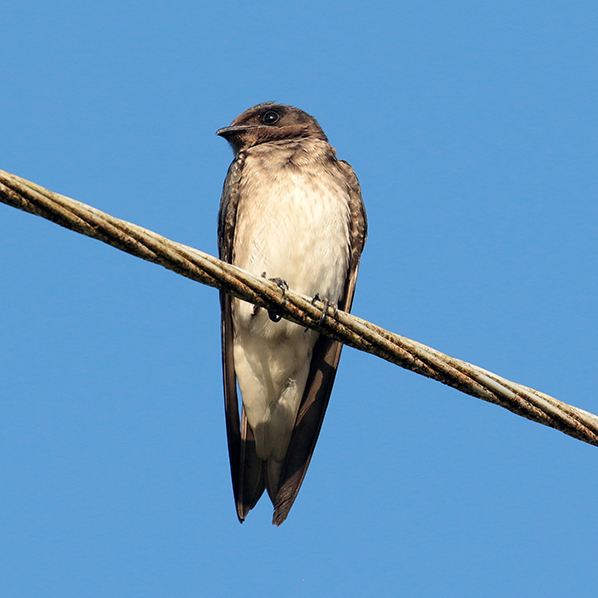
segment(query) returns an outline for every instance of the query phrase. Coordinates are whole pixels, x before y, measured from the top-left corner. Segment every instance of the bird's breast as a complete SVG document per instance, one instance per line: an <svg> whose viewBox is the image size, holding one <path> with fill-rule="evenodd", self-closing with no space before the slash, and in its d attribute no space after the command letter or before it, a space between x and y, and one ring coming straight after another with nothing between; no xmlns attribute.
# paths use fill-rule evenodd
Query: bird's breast
<svg viewBox="0 0 598 598"><path fill-rule="evenodd" d="M311 296L318 294L334 303L340 299L346 279L349 257L349 195L342 179L331 169L316 161L308 161L300 166L248 157L241 177L233 250L233 263L257 275L265 272L268 278L278 277L284 279L292 290Z"/></svg>

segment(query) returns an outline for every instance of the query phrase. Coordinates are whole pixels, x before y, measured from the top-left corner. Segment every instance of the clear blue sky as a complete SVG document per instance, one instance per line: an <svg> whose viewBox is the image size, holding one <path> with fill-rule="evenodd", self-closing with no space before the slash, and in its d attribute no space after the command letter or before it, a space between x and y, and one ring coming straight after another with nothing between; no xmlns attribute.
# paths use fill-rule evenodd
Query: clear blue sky
<svg viewBox="0 0 598 598"><path fill-rule="evenodd" d="M214 133L249 106L268 99L296 105L317 117L341 157L351 162L361 180L371 231L364 255L353 312L386 327L593 412L598 412L598 273L598 6L595 1L213 2L178 0L147 2L7 1L1 8L0 167L181 242L215 254L217 212L222 183L233 153ZM598 449L352 349L345 351L317 450L296 504L281 529L270 525L271 507L264 499L242 526L236 521L227 459L222 400L217 292L31 215L0 205L0 596L12 597L354 597L595 597L598 584Z"/></svg>

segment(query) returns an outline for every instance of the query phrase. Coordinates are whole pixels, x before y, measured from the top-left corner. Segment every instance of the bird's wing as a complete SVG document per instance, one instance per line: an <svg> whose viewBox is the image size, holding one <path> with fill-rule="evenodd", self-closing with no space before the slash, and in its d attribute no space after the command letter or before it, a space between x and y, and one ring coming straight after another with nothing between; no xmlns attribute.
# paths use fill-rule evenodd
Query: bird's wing
<svg viewBox="0 0 598 598"><path fill-rule="evenodd" d="M273 523L278 526L285 520L298 493L310 462L322 424L331 393L343 344L321 335L314 346L309 374L282 471L278 493L275 497ZM349 219L350 247L349 266L344 291L338 306L343 311L350 311L354 294L360 256L364 246L367 234L367 221L359 184L356 175L349 164L339 160L337 163L346 181L349 197Z"/></svg>
<svg viewBox="0 0 598 598"><path fill-rule="evenodd" d="M220 294L221 310L222 352L226 426L233 488L238 518L242 523L251 508L256 504L264 489L264 476L262 470L263 466L255 451L255 441L243 408L241 422L239 416L239 405L234 365L233 344L232 297L221 290ZM233 246L237 209L239 200L238 191L243 164L243 159L240 155L230 166L225 182L220 206L218 228L219 255L222 260L232 264L233 258Z"/></svg>

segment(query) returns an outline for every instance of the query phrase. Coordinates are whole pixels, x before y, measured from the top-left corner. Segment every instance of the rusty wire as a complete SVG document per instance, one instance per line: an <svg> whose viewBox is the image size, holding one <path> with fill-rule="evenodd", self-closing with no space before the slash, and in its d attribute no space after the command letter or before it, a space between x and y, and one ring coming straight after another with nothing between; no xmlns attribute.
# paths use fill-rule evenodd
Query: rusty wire
<svg viewBox="0 0 598 598"><path fill-rule="evenodd" d="M386 330L350 314L329 308L323 318L324 303L288 290L284 294L277 285L193 248L179 244L146 229L111 216L85 204L53 192L0 169L0 202L43 217L71 230L102 241L130 254L161 265L195 281L223 290L237 297L279 313L287 319L312 329L360 350L373 354L399 366L453 387L467 394L498 405L526 418L551 427L590 444L598 445L598 416L567 404L538 391L505 379L493 373Z"/></svg>

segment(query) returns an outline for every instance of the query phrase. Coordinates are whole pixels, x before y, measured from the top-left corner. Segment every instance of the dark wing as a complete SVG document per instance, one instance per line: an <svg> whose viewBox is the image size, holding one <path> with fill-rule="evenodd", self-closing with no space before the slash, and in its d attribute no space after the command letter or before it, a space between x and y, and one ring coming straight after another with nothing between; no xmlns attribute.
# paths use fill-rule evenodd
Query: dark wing
<svg viewBox="0 0 598 598"><path fill-rule="evenodd" d="M254 506L264 490L264 477L262 473L262 463L256 455L253 434L247 423L244 409L240 423L233 350L233 327L231 311L232 297L221 290L220 295L221 309L222 351L226 425L232 482L238 518L242 523L250 509ZM220 259L229 263L233 262L233 243L239 197L238 190L243 164L243 156L238 156L231 165L225 181L219 214L218 233L219 253Z"/></svg>
<svg viewBox="0 0 598 598"><path fill-rule="evenodd" d="M322 424L331 393L343 344L321 335L314 346L309 375L282 472L279 490L274 502L273 524L279 525L285 520L298 493L310 462ZM367 232L367 221L358 180L350 164L339 160L338 164L346 181L349 195L350 223L350 262L343 295L338 306L343 311L350 311L354 294L360 256L366 240Z"/></svg>

